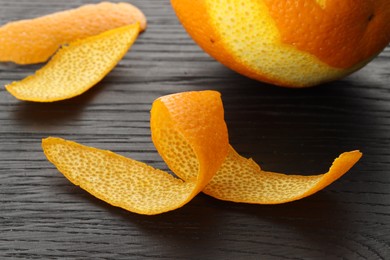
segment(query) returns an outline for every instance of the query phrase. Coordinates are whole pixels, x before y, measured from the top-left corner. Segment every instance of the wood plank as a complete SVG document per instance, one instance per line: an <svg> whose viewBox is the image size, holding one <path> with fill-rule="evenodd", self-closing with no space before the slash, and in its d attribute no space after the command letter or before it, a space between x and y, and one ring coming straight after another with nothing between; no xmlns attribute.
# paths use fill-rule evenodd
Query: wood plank
<svg viewBox="0 0 390 260"><path fill-rule="evenodd" d="M149 26L119 65L100 83L84 95L67 101L50 104L37 104L17 101L2 88L0 96L0 259L44 259L61 258L96 259L301 259L390 259L390 74L389 70L390 46L366 67L345 79L314 88L299 90L279 88L248 79L231 71L212 59L193 43L179 23L167 0L133 0L134 4L142 9L148 17ZM231 144L242 154L251 157L265 169L289 173L311 174L325 172L335 156L346 150L360 149L364 154L363 159L343 178L318 194L303 200L283 205L267 206L239 204L219 201L201 194L181 209L161 215L149 217L137 215L109 206L69 183L45 158L40 147L40 139L49 136L59 136L92 146L113 151L148 163L163 170L168 170L151 143L149 125L149 110L154 99L163 95L182 91L212 89L222 92ZM97 1L0 0L0 23L41 15ZM0 85L4 85L34 72L41 65L23 66L4 63L0 65Z"/></svg>

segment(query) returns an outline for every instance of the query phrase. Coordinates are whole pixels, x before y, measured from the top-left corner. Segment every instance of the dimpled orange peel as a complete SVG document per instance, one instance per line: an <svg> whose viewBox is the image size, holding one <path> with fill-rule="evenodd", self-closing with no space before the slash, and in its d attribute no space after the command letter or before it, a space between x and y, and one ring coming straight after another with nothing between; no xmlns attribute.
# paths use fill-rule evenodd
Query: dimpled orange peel
<svg viewBox="0 0 390 260"><path fill-rule="evenodd" d="M10 22L0 27L0 61L5 62L9 61L20 64L30 64L44 62L55 53L60 46L76 40L99 34L109 30L138 22L142 32L146 26L146 19L143 13L136 7L127 3L117 3L103 2L98 4L92 4L84 5L78 8L59 12L32 19L16 21Z"/></svg>
<svg viewBox="0 0 390 260"><path fill-rule="evenodd" d="M159 141L167 150L167 157L172 153L181 155L177 157L172 157L173 162L186 170L195 172L194 177L183 181L174 177L168 173L157 170L145 164L121 156L108 151L104 151L56 138L48 138L43 140L43 149L47 157L70 181L86 190L95 196L113 205L141 214L157 214L175 209L185 204L201 191L210 180L222 163L226 155L228 146L227 128L223 118L223 108L217 92L200 92L198 93L185 93L179 96L169 96L161 98L155 101L151 112L151 123L153 131L153 139ZM189 113L195 113L197 117L188 117ZM174 103L180 99L179 105Z"/></svg>
<svg viewBox="0 0 390 260"><path fill-rule="evenodd" d="M171 0L172 5L180 21L188 33L201 48L217 60L228 67L248 77L276 85L291 87L307 87L342 78L361 68L382 51L390 43L390 1L386 0L238 0Z"/></svg>
<svg viewBox="0 0 390 260"><path fill-rule="evenodd" d="M139 33L139 23L113 29L109 31L73 42L68 45L61 48L46 65L39 70L33 75L29 76L22 80L14 82L5 87L12 95L21 100L40 102L50 102L62 100L74 97L83 93L92 87L111 71L127 52L136 39Z"/></svg>
<svg viewBox="0 0 390 260"><path fill-rule="evenodd" d="M187 203L197 194L202 191L216 198L229 201L262 204L284 203L308 196L322 189L342 176L359 160L362 154L358 151L345 152L335 160L327 173L312 176L288 175L264 171L252 160L241 157L229 144L222 103L219 93L214 91L201 91L173 94L159 98L153 104L151 112L151 127L152 139L159 153L172 171L179 179L167 173L153 168L145 164L108 151L92 148L59 138L51 137L42 140L42 147L47 158L73 183L79 186L98 198L111 204L139 214L157 214L176 209Z"/></svg>

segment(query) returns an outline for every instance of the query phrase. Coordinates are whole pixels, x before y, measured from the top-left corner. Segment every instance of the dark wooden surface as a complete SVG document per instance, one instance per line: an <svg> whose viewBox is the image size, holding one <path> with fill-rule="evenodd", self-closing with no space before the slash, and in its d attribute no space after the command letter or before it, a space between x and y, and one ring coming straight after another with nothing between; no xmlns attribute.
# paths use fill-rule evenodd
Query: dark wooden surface
<svg viewBox="0 0 390 260"><path fill-rule="evenodd" d="M390 51L389 47L365 68L346 79L314 88L299 90L279 88L250 80L227 69L201 51L187 35L177 20L167 0L133 0L134 4L141 8L148 17L149 27L139 38L132 49L114 70L100 83L82 96L67 101L49 104L19 102L1 87L0 97L0 259L50 259L54 258L81 259L363 259L390 259ZM365 154L362 160L342 179L312 197L284 205L267 206L239 204L219 201L202 194L181 209L157 216L142 216L109 206L69 183L45 158L40 147L41 137L58 136L88 145L113 151L148 163L164 170L168 169L151 144L149 126L149 112L152 101L162 95L183 91L213 89L222 92L231 144L243 155L254 158L265 169L279 172L308 174L325 172L334 158L343 151L359 149ZM78 6L91 1L72 0L64 1L42 0L0 0L0 23L28 18ZM42 65L21 66L5 63L0 65L0 86L21 79Z"/></svg>

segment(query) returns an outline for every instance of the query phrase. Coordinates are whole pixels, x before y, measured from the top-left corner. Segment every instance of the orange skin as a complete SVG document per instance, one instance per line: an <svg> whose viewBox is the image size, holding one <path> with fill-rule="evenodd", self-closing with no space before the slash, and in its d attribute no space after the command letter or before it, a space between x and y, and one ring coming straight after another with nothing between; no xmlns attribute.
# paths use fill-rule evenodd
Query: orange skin
<svg viewBox="0 0 390 260"><path fill-rule="evenodd" d="M199 30L187 31L198 45L206 52L217 60L222 62L226 66L242 74L254 79L263 80L267 79L267 75L259 75L259 73L248 67L244 67L227 53L230 53L222 43L220 34L211 25L212 23L208 14L205 0L196 1L196 6L192 0L171 0L171 3L179 19L182 23L185 29L190 28L199 28ZM280 81L277 84L283 85L285 83ZM191 9L191 12L186 11ZM201 22L201 28L199 25Z"/></svg>
<svg viewBox="0 0 390 260"><path fill-rule="evenodd" d="M370 0L327 0L325 10L314 0L277 1L273 0L263 0L269 8L270 14L276 23L281 35L282 42L292 45L305 52L308 52L316 56L321 60L331 66L339 68L348 68L364 60L370 59L374 55L382 50L390 41L390 25L389 21L390 13L390 1ZM334 27L335 21L339 21L338 26Z"/></svg>
<svg viewBox="0 0 390 260"><path fill-rule="evenodd" d="M311 54L330 68L339 70L340 74L314 83L319 84L346 76L361 68L382 51L390 43L390 0L325 0L323 9L317 0L257 0L268 6L268 14L274 21L279 31L281 43L290 46L294 46L297 50ZM223 37L213 23L213 17L210 17L209 4L211 0L171 0L172 7L183 26L198 45L212 57L231 69L252 79L287 87L302 87L313 86L310 84L294 85L288 80L276 77L271 77L262 71L258 70L242 62L239 57L234 56L224 43ZM242 40L238 34L237 39Z"/></svg>
<svg viewBox="0 0 390 260"><path fill-rule="evenodd" d="M117 3L104 2L97 4L91 4L83 5L77 8L54 13L32 19L10 22L0 27L0 62L13 62L19 64L31 64L45 62L58 50L61 45L67 44L75 40L85 38L102 33L109 30L138 22L140 26L141 31L145 30L147 23L146 18L142 12L136 7L127 3Z"/></svg>
<svg viewBox="0 0 390 260"><path fill-rule="evenodd" d="M73 183L79 186L98 198L111 204L139 214L157 214L178 208L186 204L201 191L218 199L235 202L261 204L275 204L284 203L304 198L321 190L344 175L363 155L358 151L345 152L335 160L327 173L308 176L284 174L265 171L251 159L242 158L229 144L227 127L224 118L223 104L217 91L200 91L198 92L184 92L161 97L153 103L151 111L151 127L152 139L159 153L172 171L180 180L167 173L153 168L143 163L107 151L85 146L63 139L50 137L42 140L42 147L47 158Z"/></svg>

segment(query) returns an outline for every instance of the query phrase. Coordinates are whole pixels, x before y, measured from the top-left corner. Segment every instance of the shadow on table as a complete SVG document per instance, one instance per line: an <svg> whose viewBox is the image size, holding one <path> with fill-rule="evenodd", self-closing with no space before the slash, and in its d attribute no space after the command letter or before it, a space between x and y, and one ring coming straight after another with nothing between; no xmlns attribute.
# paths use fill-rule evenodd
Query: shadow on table
<svg viewBox="0 0 390 260"><path fill-rule="evenodd" d="M340 256L342 250L349 247L348 237L359 231L354 225L354 216L339 203L325 195L321 194L312 199L305 200L282 205L258 205L240 204L215 200L204 195L200 195L187 205L177 210L159 215L153 216L138 215L118 209L107 209L121 218L122 224L132 228L133 233L136 226L144 238L154 242L155 246L152 250L162 255L180 257L222 257L228 255L232 257L247 257L271 253L283 255L283 248L296 248L288 252L308 252L315 251L320 255L332 254L332 247L336 247L333 252ZM129 243L133 240L129 236Z"/></svg>
<svg viewBox="0 0 390 260"><path fill-rule="evenodd" d="M371 147L373 140L386 139L390 137L383 127L384 117L386 117L387 101L380 96L381 91L375 90L375 88L381 88L386 91L383 86L367 85L363 82L357 82L352 79L333 82L312 88L300 89L294 89L282 88L264 84L237 75L230 77L230 83L223 83L216 88L221 92L225 110L225 118L228 126L230 143L242 156L251 157L266 170L287 173L314 174L326 172L333 160L342 152L359 149L366 155L376 151Z"/></svg>
<svg viewBox="0 0 390 260"><path fill-rule="evenodd" d="M22 121L28 124L40 124L49 127L53 125L61 125L65 123L79 118L84 110L99 93L105 89L107 84L103 81L81 95L70 99L54 102L44 103L20 101L16 106L17 106L12 115L15 120Z"/></svg>

